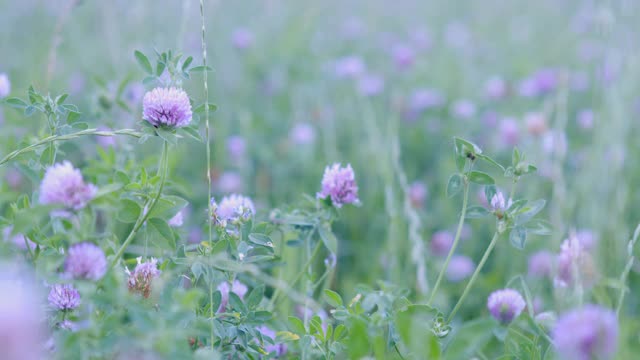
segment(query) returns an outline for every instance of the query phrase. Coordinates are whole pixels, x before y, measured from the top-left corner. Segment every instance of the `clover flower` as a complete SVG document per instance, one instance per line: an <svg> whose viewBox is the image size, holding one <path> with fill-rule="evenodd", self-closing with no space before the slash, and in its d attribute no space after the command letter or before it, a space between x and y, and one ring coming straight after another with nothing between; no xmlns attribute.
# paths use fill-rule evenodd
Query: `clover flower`
<svg viewBox="0 0 640 360"><path fill-rule="evenodd" d="M39 200L41 204L59 204L64 205L67 209L78 210L84 208L90 200L96 196L97 188L92 184L86 184L83 179L81 172L73 167L69 161L63 161L65 162L56 164L48 168L40 185L40 191Z"/></svg>
<svg viewBox="0 0 640 360"><path fill-rule="evenodd" d="M168 88L158 87L145 94L143 100L143 118L156 127L160 126L177 127L183 127L188 125L192 119L192 110L188 95L182 89L173 87Z"/></svg>
<svg viewBox="0 0 640 360"><path fill-rule="evenodd" d="M238 296L241 300L245 296L248 290L247 286L238 280L234 280L230 286L229 282L225 281L218 285L217 290L221 291L221 302L217 312L224 312L228 303L229 299L229 293L232 292Z"/></svg>
<svg viewBox="0 0 640 360"><path fill-rule="evenodd" d="M142 262L142 257L137 257L137 264L133 272L130 272L127 267L125 270L128 276L128 289L133 292L138 292L143 295L144 299L150 296L152 280L156 278L162 273L157 266L157 259L153 258L146 262Z"/></svg>
<svg viewBox="0 0 640 360"><path fill-rule="evenodd" d="M509 288L495 291L488 296L487 306L492 316L501 323L505 325L510 323L522 313L526 305L524 300L518 291Z"/></svg>
<svg viewBox="0 0 640 360"><path fill-rule="evenodd" d="M227 223L233 223L244 220L247 220L255 214L255 208L251 198L236 194L231 194L233 195L226 196L217 204L213 198L211 200L214 211L214 220L220 225L226 226Z"/></svg>
<svg viewBox="0 0 640 360"><path fill-rule="evenodd" d="M51 306L59 310L65 311L75 309L80 303L80 295L77 289L76 289L70 284L56 284L51 287L48 297L48 301Z"/></svg>
<svg viewBox="0 0 640 360"><path fill-rule="evenodd" d="M8 77L5 73L0 73L0 99L5 97L8 96L11 90L11 85L10 81Z"/></svg>
<svg viewBox="0 0 640 360"><path fill-rule="evenodd" d="M106 274L108 264L104 253L100 247L94 244L87 242L83 242L72 245L68 250L64 265L65 271L69 277L76 278L87 279L96 281L101 279Z"/></svg>
<svg viewBox="0 0 640 360"><path fill-rule="evenodd" d="M325 199L329 196L333 205L338 208L342 207L345 204L359 204L358 193L358 187L355 180L355 175L350 163L345 167L341 167L341 164L336 163L326 167L324 173L321 184L321 190L317 195L318 198Z"/></svg>
<svg viewBox="0 0 640 360"><path fill-rule="evenodd" d="M565 359L569 360L610 359L614 357L617 348L618 326L618 322L614 312L606 308L596 305L585 305L584 307L572 310L560 316L556 322L551 334L556 351Z"/></svg>
<svg viewBox="0 0 640 360"><path fill-rule="evenodd" d="M284 356L287 352L287 345L284 343L274 343L272 344L266 344L265 349L268 353L273 354L277 357ZM276 332L268 327L264 325L256 328L260 333L261 333L263 337L268 337L273 341L276 337Z"/></svg>
<svg viewBox="0 0 640 360"><path fill-rule="evenodd" d="M470 276L473 272L475 268L475 264L469 257L462 255L456 255L451 258L449 265L446 270L446 275L448 280L452 282L458 282L463 280Z"/></svg>

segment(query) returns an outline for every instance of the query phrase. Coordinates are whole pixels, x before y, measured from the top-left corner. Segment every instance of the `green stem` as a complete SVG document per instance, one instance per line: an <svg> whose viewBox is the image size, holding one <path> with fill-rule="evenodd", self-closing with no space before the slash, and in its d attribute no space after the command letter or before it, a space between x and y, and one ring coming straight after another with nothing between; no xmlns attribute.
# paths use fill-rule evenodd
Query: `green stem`
<svg viewBox="0 0 640 360"><path fill-rule="evenodd" d="M163 147L160 165L158 172L160 179L160 184L157 192L153 199L148 204L146 212L142 211L131 231L112 260L111 268L113 268L124 253L125 250L132 241L139 230L145 223L161 196L165 183L168 170L168 142L163 141Z"/></svg>
<svg viewBox="0 0 640 360"><path fill-rule="evenodd" d="M469 183L465 177L464 182L464 189L462 210L460 216L458 225L453 243L443 266L439 274L435 284L428 301L426 305L431 305L434 299L450 261L454 253L459 242L465 218L468 203Z"/></svg>
<svg viewBox="0 0 640 360"><path fill-rule="evenodd" d="M451 321L457 312L464 301L475 281L478 275L482 269L492 251L496 244L499 237L499 233L495 232L492 239L483 256L480 262L476 268L471 278L467 284L463 292L455 306L451 312L448 318L447 322L451 322Z"/></svg>
<svg viewBox="0 0 640 360"><path fill-rule="evenodd" d="M69 134L61 135L53 135L40 140L35 143L14 151L8 154L0 161L0 165L2 165L22 154L34 150L40 146L50 143L58 141L70 140L87 135L108 136L125 135L140 138L143 134L132 129L125 129L113 131L106 131L95 129L88 129Z"/></svg>

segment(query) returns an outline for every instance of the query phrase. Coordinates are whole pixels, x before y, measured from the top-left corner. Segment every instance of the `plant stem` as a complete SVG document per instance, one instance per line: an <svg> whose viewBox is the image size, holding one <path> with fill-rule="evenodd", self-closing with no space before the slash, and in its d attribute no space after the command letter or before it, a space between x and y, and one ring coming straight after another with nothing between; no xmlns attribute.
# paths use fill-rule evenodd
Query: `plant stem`
<svg viewBox="0 0 640 360"><path fill-rule="evenodd" d="M2 165L22 154L36 149L40 146L57 141L71 140L86 135L108 136L125 135L140 138L143 134L132 129L125 129L113 131L106 131L95 129L86 129L78 132L62 135L55 135L49 136L23 148L13 151L0 160L0 165Z"/></svg>
<svg viewBox="0 0 640 360"><path fill-rule="evenodd" d="M168 170L168 142L163 141L163 148L161 158L160 166L157 173L160 175L160 184L157 192L154 198L147 204L145 204L146 212L143 209L134 226L114 257L112 261L111 268L113 268L124 253L124 252L127 247L133 240L138 231L147 220L162 194Z"/></svg>
<svg viewBox="0 0 640 360"><path fill-rule="evenodd" d="M428 301L426 305L431 305L439 288L441 282L446 271L450 261L455 251L460 239L461 233L465 218L468 203L469 183L467 179L464 179L464 189L462 209L453 244L452 245L444 264L439 274L435 284Z"/></svg>
<svg viewBox="0 0 640 360"><path fill-rule="evenodd" d="M467 284L463 292L455 306L451 312L448 318L447 322L451 322L456 313L459 309L474 283L478 275L482 269L492 251L496 244L500 234L496 231L480 262L476 268L471 278Z"/></svg>

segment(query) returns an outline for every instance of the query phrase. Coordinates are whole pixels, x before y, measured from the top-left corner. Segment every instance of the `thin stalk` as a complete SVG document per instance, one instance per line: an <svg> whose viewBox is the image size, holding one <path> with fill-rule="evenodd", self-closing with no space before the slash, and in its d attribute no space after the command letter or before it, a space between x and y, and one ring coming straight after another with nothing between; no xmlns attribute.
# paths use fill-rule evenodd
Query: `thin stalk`
<svg viewBox="0 0 640 360"><path fill-rule="evenodd" d="M469 182L466 178L464 181L464 187L463 202L461 214L453 243L443 266L439 274L435 284L428 301L426 305L431 305L439 288L445 272L454 253L459 242L465 218L468 202L469 186Z"/></svg>
<svg viewBox="0 0 640 360"><path fill-rule="evenodd" d="M124 253L127 247L133 240L138 231L147 220L162 194L168 170L168 142L163 141L163 147L160 165L158 172L160 176L160 184L157 192L154 198L145 206L147 211L142 211L131 231L115 255L110 268L113 268Z"/></svg>
<svg viewBox="0 0 640 360"><path fill-rule="evenodd" d="M39 147L53 142L60 141L70 140L87 135L108 136L125 135L140 138L143 134L132 129L125 129L113 131L107 131L95 129L86 129L78 132L62 135L55 135L49 136L23 148L15 150L8 154L0 161L0 165L2 165L22 154L34 150Z"/></svg>
<svg viewBox="0 0 640 360"><path fill-rule="evenodd" d="M205 124L206 146L207 176L207 187L208 195L207 199L208 203L208 237L210 248L213 248L212 219L211 189L212 185L211 174L211 168L210 133L209 110L208 72L207 68L206 30L204 12L204 0L200 0L200 11L202 27L201 38L203 65L206 69L203 73L203 82L205 101ZM212 306L210 306L210 316L211 320L210 335L210 340L211 348L213 351L215 342L214 323L214 310ZM211 283L209 290L209 299L211 305L213 302L213 286Z"/></svg>
<svg viewBox="0 0 640 360"><path fill-rule="evenodd" d="M633 237L628 243L628 247L627 249L629 258L627 263L620 277L620 283L624 286L621 287L617 305L616 308L616 315L619 316L620 311L622 307L624 301L625 295L627 291L625 286L627 279L629 273L635 260L633 253L634 246L638 239L640 235L640 224L635 229Z"/></svg>
<svg viewBox="0 0 640 360"><path fill-rule="evenodd" d="M457 312L464 301L475 281L478 275L482 269L492 251L496 244L499 237L499 233L495 232L492 239L483 256L480 262L476 268L471 278L464 289L462 294L449 316L447 322L451 322L451 321Z"/></svg>

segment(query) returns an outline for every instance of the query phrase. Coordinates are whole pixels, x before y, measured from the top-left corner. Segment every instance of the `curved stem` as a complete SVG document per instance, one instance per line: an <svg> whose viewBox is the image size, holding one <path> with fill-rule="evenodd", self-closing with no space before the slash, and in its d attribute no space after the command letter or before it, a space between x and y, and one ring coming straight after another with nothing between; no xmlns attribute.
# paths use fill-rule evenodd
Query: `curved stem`
<svg viewBox="0 0 640 360"><path fill-rule="evenodd" d="M492 251L496 244L499 237L499 233L495 232L493 237L482 258L480 262L476 268L471 278L467 284L463 292L455 306L451 312L448 318L447 322L451 322L456 313L459 309L474 283L478 275L482 269Z"/></svg>
<svg viewBox="0 0 640 360"><path fill-rule="evenodd" d="M444 264L439 274L435 284L428 301L426 305L431 305L439 288L441 282L446 271L450 261L456 249L460 239L461 233L465 218L468 203L469 183L466 178L464 181L464 187L463 202L462 209L458 225L455 236L454 241L448 254Z"/></svg>
<svg viewBox="0 0 640 360"><path fill-rule="evenodd" d="M153 199L146 205L146 211L142 211L131 231L115 255L112 261L111 268L113 268L124 253L124 252L127 247L133 240L138 231L147 220L162 194L168 170L168 142L163 141L163 148L160 166L157 173L160 175L160 182L158 190Z"/></svg>
<svg viewBox="0 0 640 360"><path fill-rule="evenodd" d="M143 134L132 129L125 129L113 131L106 131L95 129L86 129L78 132L62 135L53 135L40 140L35 143L20 149L13 151L0 160L0 165L2 165L22 154L34 150L40 146L50 143L58 141L70 140L87 135L108 136L125 135L140 138Z"/></svg>

